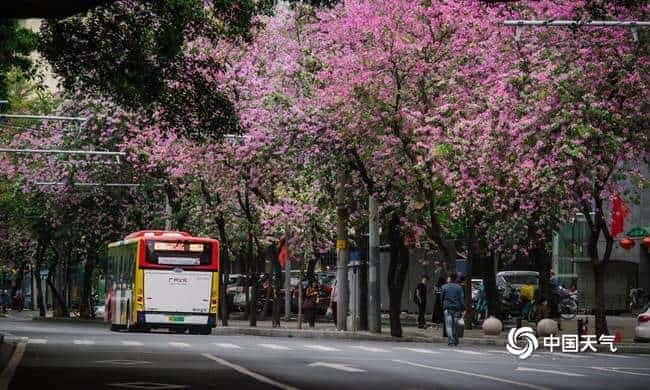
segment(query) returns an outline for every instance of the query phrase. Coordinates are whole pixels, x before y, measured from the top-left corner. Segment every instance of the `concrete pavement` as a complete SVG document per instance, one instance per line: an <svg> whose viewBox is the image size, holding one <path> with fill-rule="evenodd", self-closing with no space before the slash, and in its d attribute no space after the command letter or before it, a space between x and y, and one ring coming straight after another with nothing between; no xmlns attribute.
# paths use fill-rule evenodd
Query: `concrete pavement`
<svg viewBox="0 0 650 390"><path fill-rule="evenodd" d="M441 344L305 339L254 336L182 335L163 333L113 333L101 324L65 322L25 321L0 318L0 332L5 333L6 341L24 345L24 353L12 376L8 389L205 389L226 388L247 389L278 388L286 390L307 389L382 389L475 388L488 389L517 388L534 389L591 388L643 389L650 380L650 355L600 353L570 354L536 352L528 360L521 360L507 353L503 347L484 347L463 346L451 348Z"/></svg>

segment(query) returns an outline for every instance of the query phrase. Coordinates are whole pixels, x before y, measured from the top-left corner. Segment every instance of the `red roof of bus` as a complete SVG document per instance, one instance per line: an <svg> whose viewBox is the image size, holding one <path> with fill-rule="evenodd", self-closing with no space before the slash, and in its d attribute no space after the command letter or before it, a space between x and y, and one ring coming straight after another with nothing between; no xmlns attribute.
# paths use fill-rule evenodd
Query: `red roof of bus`
<svg viewBox="0 0 650 390"><path fill-rule="evenodd" d="M188 240L196 242L214 242L218 240L206 237L195 237L188 233L187 232L179 231L151 230L142 230L130 234L125 237L124 240L139 239L151 239L163 241L176 241L180 239L184 240Z"/></svg>
<svg viewBox="0 0 650 390"><path fill-rule="evenodd" d="M171 235L179 235L191 237L189 233L181 231L176 231L154 230L142 230L130 234L125 237L125 239L131 239L140 237L144 237L146 235L160 236Z"/></svg>

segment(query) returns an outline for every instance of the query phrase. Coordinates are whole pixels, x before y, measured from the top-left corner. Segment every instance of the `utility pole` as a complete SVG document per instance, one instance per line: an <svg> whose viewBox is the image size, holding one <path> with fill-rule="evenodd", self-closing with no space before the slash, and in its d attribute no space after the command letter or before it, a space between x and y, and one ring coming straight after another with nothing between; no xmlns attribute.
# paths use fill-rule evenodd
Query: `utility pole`
<svg viewBox="0 0 650 390"><path fill-rule="evenodd" d="M378 219L378 212L377 201L373 194L369 194L369 261L368 284L368 323L369 331L375 333L381 333L381 307L380 284L380 257Z"/></svg>
<svg viewBox="0 0 650 390"><path fill-rule="evenodd" d="M337 239L336 243L337 257L337 286L338 290L337 311L337 328L340 330L347 330L347 323L349 300L348 269L349 252L348 247L348 235L347 226L349 217L347 208L345 184L348 182L348 174L342 166L338 172L336 192L337 214Z"/></svg>

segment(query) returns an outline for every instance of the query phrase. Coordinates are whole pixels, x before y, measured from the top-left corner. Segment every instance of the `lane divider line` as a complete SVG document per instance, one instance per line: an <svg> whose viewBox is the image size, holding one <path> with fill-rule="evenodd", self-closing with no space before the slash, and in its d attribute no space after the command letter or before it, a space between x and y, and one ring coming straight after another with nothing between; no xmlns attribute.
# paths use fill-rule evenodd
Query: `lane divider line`
<svg viewBox="0 0 650 390"><path fill-rule="evenodd" d="M282 345L272 344L259 344L260 347L262 347L275 350L291 350L291 348Z"/></svg>
<svg viewBox="0 0 650 390"><path fill-rule="evenodd" d="M432 350L420 348L400 347L395 347L395 349L402 350L404 350L414 352L428 354L438 354L441 352Z"/></svg>
<svg viewBox="0 0 650 390"><path fill-rule="evenodd" d="M525 371L534 372L545 373L555 375L560 375L574 377L583 377L587 375L581 374L561 371L542 369L540 369L520 366L516 368L516 371Z"/></svg>
<svg viewBox="0 0 650 390"><path fill-rule="evenodd" d="M472 355L479 355L483 356L488 355L487 353L474 351L459 349L444 348L440 348L441 351L450 352L454 352Z"/></svg>
<svg viewBox="0 0 650 390"><path fill-rule="evenodd" d="M336 348L332 347L325 346L321 345L307 345L304 347L311 349L328 352L339 352L340 350Z"/></svg>
<svg viewBox="0 0 650 390"><path fill-rule="evenodd" d="M350 348L358 349L361 350L369 352L382 352L380 353L388 352L387 350L379 348L374 347L360 346L351 346Z"/></svg>
<svg viewBox="0 0 650 390"><path fill-rule="evenodd" d="M94 345L95 343L95 341L91 340L73 340L73 344L78 345Z"/></svg>
<svg viewBox="0 0 650 390"><path fill-rule="evenodd" d="M145 345L141 342L135 341L121 341L121 344L125 346L141 346Z"/></svg>
<svg viewBox="0 0 650 390"><path fill-rule="evenodd" d="M0 375L0 390L7 390L10 383L14 375L15 371L19 364L22 358L25 351L26 346L26 342L21 342L16 345L14 352L11 357L6 366Z"/></svg>
<svg viewBox="0 0 650 390"><path fill-rule="evenodd" d="M169 345L174 347L181 348L190 348L191 345L187 343L181 342L169 342Z"/></svg>
<svg viewBox="0 0 650 390"><path fill-rule="evenodd" d="M545 387L531 384L527 383L519 382L507 379L495 377L487 375L451 369L426 365L402 360L395 359L391 361L416 367L417 367L446 372L462 375L470 376L494 381L504 383L511 385L519 386L539 390L550 390L550 388Z"/></svg>
<svg viewBox="0 0 650 390"><path fill-rule="evenodd" d="M47 339L35 338L29 338L27 341L28 344L47 344L48 340Z"/></svg>
<svg viewBox="0 0 650 390"><path fill-rule="evenodd" d="M236 364L227 361L211 354L207 353L203 353L202 356L234 370L241 374L245 375L265 384L267 384L282 390L299 390L299 389L290 385L282 383L270 378L252 371L246 368Z"/></svg>
<svg viewBox="0 0 650 390"><path fill-rule="evenodd" d="M631 375L640 376L650 376L650 374L646 373L642 373L631 371L634 370L639 370L648 369L646 368L636 368L614 367L591 367L592 369L615 373Z"/></svg>
<svg viewBox="0 0 650 390"><path fill-rule="evenodd" d="M232 349L241 349L241 347L235 344L229 343L213 343L213 345L214 345L221 348Z"/></svg>

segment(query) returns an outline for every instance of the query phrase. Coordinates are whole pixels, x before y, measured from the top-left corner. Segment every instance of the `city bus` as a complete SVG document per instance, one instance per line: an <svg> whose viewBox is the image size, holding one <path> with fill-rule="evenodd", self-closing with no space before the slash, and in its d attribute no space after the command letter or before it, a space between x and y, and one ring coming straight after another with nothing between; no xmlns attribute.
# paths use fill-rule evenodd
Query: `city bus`
<svg viewBox="0 0 650 390"><path fill-rule="evenodd" d="M148 230L132 233L122 240L108 245L108 262L107 267L104 318L113 331L126 330L148 331L154 328L165 328L177 333L209 334L216 323L219 299L219 244L217 240L192 236L185 232Z"/></svg>

